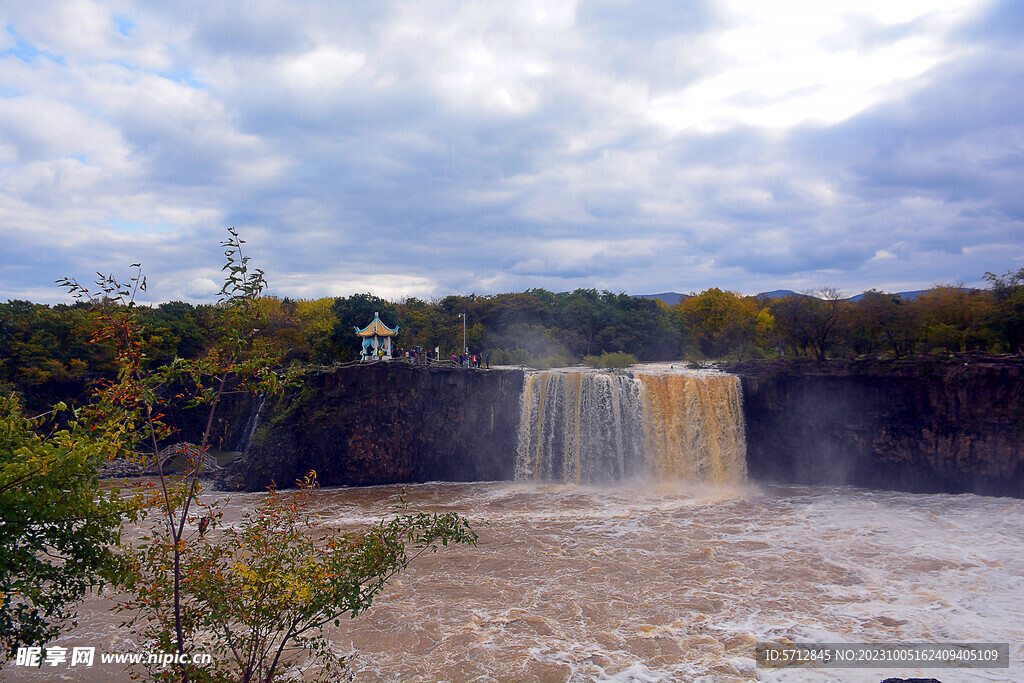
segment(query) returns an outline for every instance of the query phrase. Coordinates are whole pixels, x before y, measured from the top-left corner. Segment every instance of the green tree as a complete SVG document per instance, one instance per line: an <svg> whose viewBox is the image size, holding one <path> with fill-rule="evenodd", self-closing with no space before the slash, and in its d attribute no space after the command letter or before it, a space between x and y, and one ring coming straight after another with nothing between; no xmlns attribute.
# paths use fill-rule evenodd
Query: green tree
<svg viewBox="0 0 1024 683"><path fill-rule="evenodd" d="M397 309L393 304L371 294L354 294L348 298L336 298L333 307L336 319L330 335L331 344L337 355L336 359L346 361L358 359L362 340L356 336L354 327L362 328L374 320L374 313L379 313L382 321L388 326L393 328L400 323Z"/></svg>
<svg viewBox="0 0 1024 683"><path fill-rule="evenodd" d="M695 345L700 354L707 358L720 358L734 352L738 358L751 355L756 347L759 337L769 336L774 322L769 315L759 317L762 308L757 297L744 297L738 294L711 288L698 295L682 300L676 308L681 317L691 342Z"/></svg>
<svg viewBox="0 0 1024 683"><path fill-rule="evenodd" d="M1016 272L1010 271L1001 276L988 272L985 277L991 284L990 290L993 302L992 307L992 315L989 326L995 330L1005 341L1005 349L1014 353L1024 351L1024 267Z"/></svg>
<svg viewBox="0 0 1024 683"><path fill-rule="evenodd" d="M335 321L333 310L334 298L324 297L316 300L299 300L295 302L296 313L299 323L300 331L305 347L309 349L310 359L320 362L331 360L329 350L329 335Z"/></svg>
<svg viewBox="0 0 1024 683"><path fill-rule="evenodd" d="M74 420L69 427L46 435L39 420L24 417L16 398L0 396L0 548L0 664L9 659L20 646L42 646L75 623L75 606L89 589L119 578L125 566L113 549L119 540L122 515L128 511L115 491L99 487L96 465L106 459L107 445L97 432Z"/></svg>
<svg viewBox="0 0 1024 683"><path fill-rule="evenodd" d="M406 348L423 347L425 351L430 351L439 346L443 351L455 348L455 341L454 323L452 317L435 306L416 298L410 298L397 304L398 318L401 323L400 337L402 346ZM461 345L461 326L459 332L459 345Z"/></svg>
<svg viewBox="0 0 1024 683"><path fill-rule="evenodd" d="M895 358L901 358L912 353L919 334L918 316L914 307L897 294L885 293L873 289L865 293L857 305L859 316L868 332L873 337L881 336L888 344Z"/></svg>
<svg viewBox="0 0 1024 683"><path fill-rule="evenodd" d="M838 290L829 287L818 290L812 290L802 294L792 295L775 300L770 306L777 325L789 342L796 346L799 351L805 352L810 348L819 362L825 360L828 352L834 340L838 325L847 312Z"/></svg>
<svg viewBox="0 0 1024 683"><path fill-rule="evenodd" d="M938 285L921 294L912 304L918 312L922 327L922 347L928 351L960 351L987 350L991 333L983 327L983 322L990 317L991 299L989 293L967 288L962 285Z"/></svg>
<svg viewBox="0 0 1024 683"><path fill-rule="evenodd" d="M605 308L598 292L594 289L578 289L566 296L559 297L556 306L556 317L560 322L563 332L564 343L570 352L577 356L586 356L591 354L595 336L600 326L601 318Z"/></svg>
<svg viewBox="0 0 1024 683"><path fill-rule="evenodd" d="M679 346L678 332L672 325L667 307L661 301L634 297L622 293L616 294L605 291L600 295L605 308L601 321L601 327L595 336L593 346L604 352L620 352L632 353L642 360L661 360L671 358L677 354Z"/></svg>
<svg viewBox="0 0 1024 683"><path fill-rule="evenodd" d="M145 317L147 325L153 329L154 333L158 333L174 343L170 353L162 357L154 358L154 362L163 363L170 363L176 358L195 358L201 355L205 347L205 336L199 324L198 313L195 306L186 302L175 301L161 304L155 309L148 311Z"/></svg>
<svg viewBox="0 0 1024 683"><path fill-rule="evenodd" d="M54 307L22 301L11 301L0 305L0 384L6 394L12 389L18 390L24 410L29 413L43 413L58 402L79 403L86 398L88 381L113 374L112 355L105 349L89 343L95 324L84 307L60 305Z"/></svg>
<svg viewBox="0 0 1024 683"><path fill-rule="evenodd" d="M758 312L755 319L755 325L757 345L760 350L765 353L778 352L780 345L778 331L775 319L769 308L761 308Z"/></svg>
<svg viewBox="0 0 1024 683"><path fill-rule="evenodd" d="M262 296L259 301L261 308L261 317L266 321L266 325L259 333L259 337L271 353L284 359L295 361L308 361L311 357L311 351L302 333L302 322L299 317L297 302L287 298L281 299L275 296Z"/></svg>

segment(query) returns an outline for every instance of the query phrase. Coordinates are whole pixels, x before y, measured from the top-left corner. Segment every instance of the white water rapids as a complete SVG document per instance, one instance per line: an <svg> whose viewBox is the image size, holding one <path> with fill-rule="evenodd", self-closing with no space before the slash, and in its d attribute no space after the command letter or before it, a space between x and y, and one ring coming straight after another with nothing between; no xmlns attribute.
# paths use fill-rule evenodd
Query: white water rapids
<svg viewBox="0 0 1024 683"><path fill-rule="evenodd" d="M945 681L1024 681L1024 502L966 495L917 495L846 488L779 487L722 489L632 486L604 489L495 483L414 486L414 499L428 509L456 510L486 521L479 548L446 551L415 567L364 619L334 633L337 642L358 652L353 664L361 680L834 681L878 681L890 676L930 676ZM1010 642L1013 668L968 671L896 669L765 670L756 668L752 655L757 640L802 642L923 642L987 641ZM340 517L354 523L373 516L365 501L353 505Z"/></svg>
<svg viewBox="0 0 1024 683"><path fill-rule="evenodd" d="M891 676L936 678L942 681L1022 681L1024 672L1024 500L963 495L919 495L838 487L693 487L677 485L623 485L606 488L495 482L422 484L409 487L405 497L416 510L465 513L479 524L479 548L449 548L422 558L395 581L367 614L327 631L339 652L351 654L355 681L879 681ZM1010 642L1011 668L982 670L888 669L769 670L756 668L752 653L757 641L795 642ZM320 490L313 506L325 523L351 529L378 520L398 501L398 487ZM81 625L59 644L92 646L108 651L142 649L101 600L87 602ZM7 666L0 673L12 680L112 680L120 678L119 667L97 665L90 671L65 668L33 674ZM225 509L231 518L253 508L260 494L234 494Z"/></svg>

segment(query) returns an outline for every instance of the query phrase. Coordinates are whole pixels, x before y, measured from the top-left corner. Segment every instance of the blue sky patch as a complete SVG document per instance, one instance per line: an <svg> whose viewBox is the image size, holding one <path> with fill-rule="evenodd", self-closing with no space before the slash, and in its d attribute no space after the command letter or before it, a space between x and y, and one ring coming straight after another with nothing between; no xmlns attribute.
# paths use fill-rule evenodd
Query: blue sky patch
<svg viewBox="0 0 1024 683"><path fill-rule="evenodd" d="M126 37L130 37L133 29L136 28L136 24L130 18L125 15L115 14L112 18L119 34Z"/></svg>
<svg viewBox="0 0 1024 683"><path fill-rule="evenodd" d="M32 63L40 56L59 64L64 64L64 58L47 51L43 51L38 49L33 45L21 38L18 33L11 25L6 26L7 33L16 39L16 43L15 47L0 51L0 58L14 57L26 63Z"/></svg>

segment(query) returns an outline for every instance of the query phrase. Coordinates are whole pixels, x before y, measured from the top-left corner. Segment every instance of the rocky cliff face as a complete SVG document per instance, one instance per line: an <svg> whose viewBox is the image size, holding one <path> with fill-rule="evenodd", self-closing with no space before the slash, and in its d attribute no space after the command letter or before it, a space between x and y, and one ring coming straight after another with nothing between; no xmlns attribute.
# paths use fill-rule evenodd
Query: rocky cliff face
<svg viewBox="0 0 1024 683"><path fill-rule="evenodd" d="M361 485L438 480L474 481L512 479L513 473L523 373L516 371L417 367L395 363L338 369L311 377L303 387L266 401L253 439L241 462L222 484L256 491L274 482L285 488L312 469L317 471L321 485Z"/></svg>
<svg viewBox="0 0 1024 683"><path fill-rule="evenodd" d="M1024 497L1024 360L973 361L965 365L963 359L923 361L743 363L729 369L742 377L747 435L747 465L751 479L802 484L841 484L922 492L963 492ZM222 483L255 491L275 482L284 488L314 468L322 485L360 485L438 480L472 481L513 479L523 372L411 367L396 363L339 369L310 377L302 388L266 401L248 452Z"/></svg>
<svg viewBox="0 0 1024 683"><path fill-rule="evenodd" d="M1024 497L1024 360L966 361L962 359L849 362L746 363L729 368L741 375L747 428L748 470L752 479L805 484L844 484L919 492L963 492Z"/></svg>

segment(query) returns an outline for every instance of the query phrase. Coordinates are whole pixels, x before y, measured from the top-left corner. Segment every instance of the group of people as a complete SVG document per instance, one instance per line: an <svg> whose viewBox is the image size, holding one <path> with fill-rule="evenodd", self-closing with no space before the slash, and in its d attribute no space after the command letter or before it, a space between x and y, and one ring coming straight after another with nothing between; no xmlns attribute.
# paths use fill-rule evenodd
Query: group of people
<svg viewBox="0 0 1024 683"><path fill-rule="evenodd" d="M489 368L490 353L480 354L456 354L452 353L452 366L471 367L480 368L484 364L488 370Z"/></svg>
<svg viewBox="0 0 1024 683"><path fill-rule="evenodd" d="M394 358L404 359L414 364L428 364L434 361L434 352L430 351L424 351L421 347L417 347L410 350L399 349Z"/></svg>
<svg viewBox="0 0 1024 683"><path fill-rule="evenodd" d="M398 349L394 355L395 359L403 359L413 364L429 364L438 360L434 351L424 351L421 346L410 350ZM481 368L485 367L489 369L490 353L478 354L458 354L452 353L451 358L452 366Z"/></svg>

